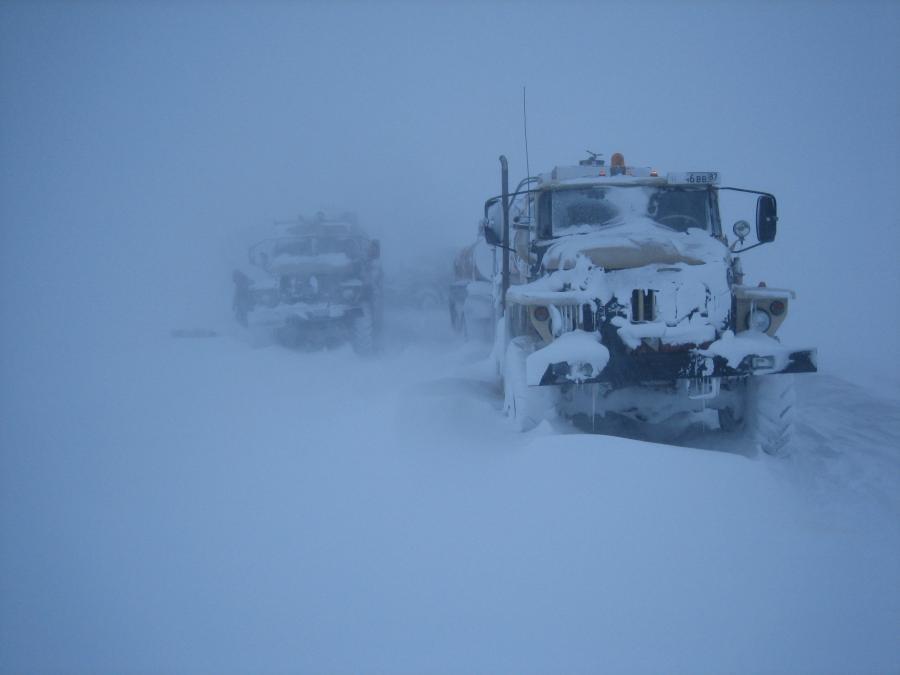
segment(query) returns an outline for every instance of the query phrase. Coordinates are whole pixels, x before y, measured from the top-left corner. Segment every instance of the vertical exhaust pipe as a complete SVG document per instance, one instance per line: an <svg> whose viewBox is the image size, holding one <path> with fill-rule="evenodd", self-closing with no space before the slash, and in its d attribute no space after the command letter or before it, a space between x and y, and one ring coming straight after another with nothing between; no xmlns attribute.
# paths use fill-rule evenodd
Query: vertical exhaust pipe
<svg viewBox="0 0 900 675"><path fill-rule="evenodd" d="M499 158L501 166L502 208L502 243L503 247L502 270L502 288L501 307L505 316L506 307L506 297L510 282L510 262L509 258L510 240L510 233L508 213L509 209L508 170L508 164L506 156L502 154Z"/></svg>

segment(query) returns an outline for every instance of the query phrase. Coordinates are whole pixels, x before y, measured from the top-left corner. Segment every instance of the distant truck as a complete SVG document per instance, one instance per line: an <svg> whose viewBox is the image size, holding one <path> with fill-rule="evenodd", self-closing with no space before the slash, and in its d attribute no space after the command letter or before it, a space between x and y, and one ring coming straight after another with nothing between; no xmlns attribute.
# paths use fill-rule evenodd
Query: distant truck
<svg viewBox="0 0 900 675"><path fill-rule="evenodd" d="M498 288L498 333L494 351L504 381L504 409L522 430L536 425L549 411L588 421L613 413L648 423L662 422L678 414L715 409L722 430L745 430L762 450L775 455L785 447L792 428L794 398L792 373L816 372L816 351L785 346L774 336L786 317L793 291L745 284L739 253L775 239L777 218L775 197L769 193L719 186L718 172L691 172L661 176L654 169L626 166L623 155L615 153L608 165L599 155L522 181L510 194L506 158L501 156L502 194L485 202L483 228L485 238L503 257ZM727 189L756 197L756 228L739 219L727 236L720 219L719 194Z"/></svg>
<svg viewBox="0 0 900 675"><path fill-rule="evenodd" d="M496 273L496 254L494 249L486 243L481 232L474 243L461 249L454 259L452 280L449 293L449 310L451 324L454 330L467 338L492 339L494 326L494 296L492 284Z"/></svg>
<svg viewBox="0 0 900 675"><path fill-rule="evenodd" d="M233 308L237 321L245 326L268 332L284 345L318 348L350 342L357 353L369 354L377 350L382 324L382 278L379 241L368 237L350 213L332 220L320 213L312 220L299 219L293 222L277 223L272 237L258 242L249 248L247 266L233 272L234 287Z"/></svg>

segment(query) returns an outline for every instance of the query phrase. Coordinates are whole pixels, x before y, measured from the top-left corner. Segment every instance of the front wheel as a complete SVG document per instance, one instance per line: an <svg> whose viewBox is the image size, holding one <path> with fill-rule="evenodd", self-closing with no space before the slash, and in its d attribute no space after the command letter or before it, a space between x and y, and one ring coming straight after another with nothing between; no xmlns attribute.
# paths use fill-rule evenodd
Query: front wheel
<svg viewBox="0 0 900 675"><path fill-rule="evenodd" d="M252 306L250 298L249 291L246 287L240 285L236 285L233 297L232 307L235 318L240 325L248 327L248 313Z"/></svg>
<svg viewBox="0 0 900 675"><path fill-rule="evenodd" d="M362 307L360 313L352 318L351 329L352 346L355 352L360 355L367 356L373 354L376 348L376 326L374 314L371 306L366 305Z"/></svg>
<svg viewBox="0 0 900 675"><path fill-rule="evenodd" d="M745 429L750 441L769 455L786 455L787 446L793 432L796 402L793 375L765 375L751 377L747 385L745 409Z"/></svg>
<svg viewBox="0 0 900 675"><path fill-rule="evenodd" d="M736 410L735 407L730 406L725 408L721 408L717 410L718 416L719 426L722 431L728 433L734 433L742 430L744 426L743 411Z"/></svg>
<svg viewBox="0 0 900 675"><path fill-rule="evenodd" d="M449 310L451 325L452 329L457 333L462 333L462 313L452 301L449 305Z"/></svg>

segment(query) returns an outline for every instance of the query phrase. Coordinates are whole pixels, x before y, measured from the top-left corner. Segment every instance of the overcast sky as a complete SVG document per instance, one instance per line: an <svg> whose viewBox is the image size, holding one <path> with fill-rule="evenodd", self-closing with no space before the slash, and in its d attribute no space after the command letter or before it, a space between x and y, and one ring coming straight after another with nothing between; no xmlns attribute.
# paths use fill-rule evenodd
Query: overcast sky
<svg viewBox="0 0 900 675"><path fill-rule="evenodd" d="M4 324L21 323L35 333L77 322L86 338L102 323L160 324L213 321L228 310L230 239L243 227L326 207L354 208L367 228L383 238L388 275L404 256L433 261L472 239L483 200L499 190L498 154L509 155L514 180L525 174L520 89L527 84L531 171L580 160L586 149L624 153L629 163L667 170L719 170L727 184L772 191L779 197L781 228L776 244L746 254L744 264L752 279L795 288L799 294L783 334L796 341L819 344L830 363L878 365L897 378L898 293L900 102L900 5L896 3L340 3L1 3L0 8L0 245Z"/></svg>

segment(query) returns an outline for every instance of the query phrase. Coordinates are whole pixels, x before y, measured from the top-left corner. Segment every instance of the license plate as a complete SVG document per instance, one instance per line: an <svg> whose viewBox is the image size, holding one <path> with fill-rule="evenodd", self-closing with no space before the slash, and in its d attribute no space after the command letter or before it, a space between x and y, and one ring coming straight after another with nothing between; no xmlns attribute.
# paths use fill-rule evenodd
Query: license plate
<svg viewBox="0 0 900 675"><path fill-rule="evenodd" d="M691 184L709 185L718 183L718 172L686 172L684 175L684 182Z"/></svg>

